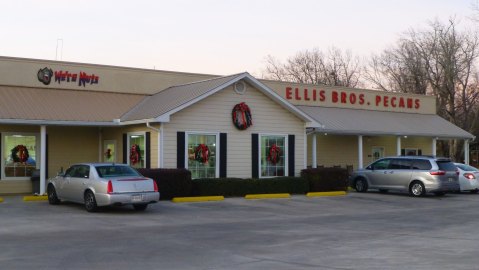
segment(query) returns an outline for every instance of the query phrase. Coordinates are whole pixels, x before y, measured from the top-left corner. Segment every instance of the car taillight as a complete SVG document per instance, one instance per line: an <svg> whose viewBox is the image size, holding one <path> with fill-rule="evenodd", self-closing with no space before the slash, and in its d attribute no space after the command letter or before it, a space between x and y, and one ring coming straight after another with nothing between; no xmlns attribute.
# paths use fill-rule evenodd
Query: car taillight
<svg viewBox="0 0 479 270"><path fill-rule="evenodd" d="M471 180L475 179L475 175L472 173L464 173L463 176L467 179Z"/></svg>
<svg viewBox="0 0 479 270"><path fill-rule="evenodd" d="M153 180L154 186L154 191L157 192L158 192L158 186L155 180Z"/></svg>
<svg viewBox="0 0 479 270"><path fill-rule="evenodd" d="M107 193L109 194L113 193L113 187L112 182L110 179L107 186Z"/></svg>
<svg viewBox="0 0 479 270"><path fill-rule="evenodd" d="M440 170L438 171L431 171L430 174L433 175L444 175L447 173L444 171Z"/></svg>

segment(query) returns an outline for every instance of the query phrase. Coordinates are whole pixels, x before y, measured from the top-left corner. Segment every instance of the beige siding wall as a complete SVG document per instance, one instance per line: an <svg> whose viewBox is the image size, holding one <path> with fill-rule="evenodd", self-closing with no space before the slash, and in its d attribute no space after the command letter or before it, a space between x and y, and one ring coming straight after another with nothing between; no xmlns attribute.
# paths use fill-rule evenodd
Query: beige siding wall
<svg viewBox="0 0 479 270"><path fill-rule="evenodd" d="M299 174L304 165L304 122L287 111L259 91L248 85L247 92L243 95L236 94L231 86L173 115L170 122L164 125L164 152L165 158L164 163L165 167L175 168L177 164L177 131L194 131L227 133L227 177L251 177L252 164L251 151L251 133L295 134L295 174ZM231 119L231 109L240 102L245 102L251 109L253 120L253 126L241 132L235 128Z"/></svg>
<svg viewBox="0 0 479 270"><path fill-rule="evenodd" d="M329 135L317 134L317 165L322 165L328 167L339 165L343 167L347 165L352 165L356 169L358 166L358 136ZM373 147L384 147L384 156L393 156L397 155L396 136L383 136L379 137L369 136L363 136L363 165L365 166L373 161L372 151ZM431 155L432 151L432 138L422 137L410 137L401 139L401 148L404 149L406 148L421 149L423 155ZM308 135L308 145L307 150L308 166L312 166L312 147L311 149L313 135Z"/></svg>

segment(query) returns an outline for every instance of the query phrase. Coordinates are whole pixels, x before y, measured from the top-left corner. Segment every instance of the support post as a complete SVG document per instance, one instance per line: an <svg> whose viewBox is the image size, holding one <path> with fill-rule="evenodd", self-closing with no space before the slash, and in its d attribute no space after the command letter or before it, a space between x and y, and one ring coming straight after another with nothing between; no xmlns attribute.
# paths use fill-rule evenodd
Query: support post
<svg viewBox="0 0 479 270"><path fill-rule="evenodd" d="M311 149L312 153L312 168L317 168L317 137L316 133L313 133L312 136L312 145Z"/></svg>
<svg viewBox="0 0 479 270"><path fill-rule="evenodd" d="M432 155L435 156L437 155L437 138L433 138L432 141Z"/></svg>
<svg viewBox="0 0 479 270"><path fill-rule="evenodd" d="M40 194L41 195L45 194L46 188L45 189L46 183L46 162L47 164L46 157L46 126L42 124L40 132L40 145L41 149L40 154Z"/></svg>
<svg viewBox="0 0 479 270"><path fill-rule="evenodd" d="M362 135L358 135L358 169L362 169L363 167L363 137Z"/></svg>
<svg viewBox="0 0 479 270"><path fill-rule="evenodd" d="M397 136L396 146L397 148L396 150L397 156L401 156L401 136Z"/></svg>
<svg viewBox="0 0 479 270"><path fill-rule="evenodd" d="M467 165L469 165L469 141L467 138L464 142L464 163Z"/></svg>

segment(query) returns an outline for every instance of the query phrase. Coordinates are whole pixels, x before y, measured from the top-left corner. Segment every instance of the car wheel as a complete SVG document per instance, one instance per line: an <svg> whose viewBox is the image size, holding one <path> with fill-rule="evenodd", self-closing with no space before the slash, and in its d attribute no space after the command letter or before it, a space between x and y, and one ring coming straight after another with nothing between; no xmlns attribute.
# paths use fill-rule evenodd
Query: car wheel
<svg viewBox="0 0 479 270"><path fill-rule="evenodd" d="M386 193L389 191L386 189L379 189L379 192L382 193Z"/></svg>
<svg viewBox="0 0 479 270"><path fill-rule="evenodd" d="M48 186L47 193L49 204L54 205L56 205L60 203L60 200L58 198L55 187L51 184Z"/></svg>
<svg viewBox="0 0 479 270"><path fill-rule="evenodd" d="M410 195L415 197L424 196L426 192L425 188L423 183L419 181L415 181L413 182L412 182L409 188L409 191Z"/></svg>
<svg viewBox="0 0 479 270"><path fill-rule="evenodd" d="M470 193L475 194L477 194L479 190L477 189L473 190L471 190Z"/></svg>
<svg viewBox="0 0 479 270"><path fill-rule="evenodd" d="M433 193L437 196L444 196L445 194L445 192L435 192Z"/></svg>
<svg viewBox="0 0 479 270"><path fill-rule="evenodd" d="M148 204L134 204L133 207L136 211L143 211L147 208Z"/></svg>
<svg viewBox="0 0 479 270"><path fill-rule="evenodd" d="M365 178L360 178L356 180L355 184L355 188L357 192L367 192L368 188L368 184Z"/></svg>
<svg viewBox="0 0 479 270"><path fill-rule="evenodd" d="M98 208L94 194L90 191L87 191L84 196L84 200L85 208L88 212L95 212Z"/></svg>

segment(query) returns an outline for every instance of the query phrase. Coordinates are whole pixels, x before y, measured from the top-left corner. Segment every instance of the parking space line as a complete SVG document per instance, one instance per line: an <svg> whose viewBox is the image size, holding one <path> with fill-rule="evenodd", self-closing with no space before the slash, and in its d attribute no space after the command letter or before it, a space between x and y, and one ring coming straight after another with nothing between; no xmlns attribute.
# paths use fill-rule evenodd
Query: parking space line
<svg viewBox="0 0 479 270"><path fill-rule="evenodd" d="M25 196L23 197L23 201L44 201L48 200L48 197L45 195L41 195L43 196Z"/></svg>
<svg viewBox="0 0 479 270"><path fill-rule="evenodd" d="M176 197L172 199L172 202L178 203L187 202L196 202L215 201L220 201L224 200L224 196L198 196L196 197Z"/></svg>
<svg viewBox="0 0 479 270"><path fill-rule="evenodd" d="M347 194L345 191L333 191L331 192L309 192L305 195L308 197L312 197L329 196L343 196Z"/></svg>
<svg viewBox="0 0 479 270"><path fill-rule="evenodd" d="M4 200L1 196L0 198L0 202L1 204Z"/></svg>
<svg viewBox="0 0 479 270"><path fill-rule="evenodd" d="M278 193L276 194L249 194L244 197L246 199L269 199L286 198L291 198L291 195L288 193Z"/></svg>

